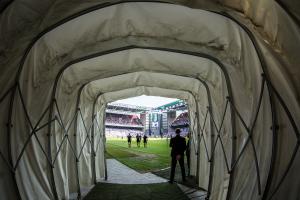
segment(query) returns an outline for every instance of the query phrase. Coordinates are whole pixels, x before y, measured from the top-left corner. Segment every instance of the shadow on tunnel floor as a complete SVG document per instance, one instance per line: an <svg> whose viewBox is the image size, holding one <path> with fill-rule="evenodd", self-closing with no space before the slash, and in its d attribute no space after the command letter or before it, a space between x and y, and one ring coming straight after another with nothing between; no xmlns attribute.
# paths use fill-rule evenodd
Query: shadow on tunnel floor
<svg viewBox="0 0 300 200"><path fill-rule="evenodd" d="M194 176L187 176L185 182L182 182L181 174L181 170L179 164L176 167L174 181L183 185L187 186L187 187L196 189L205 190L203 189L198 187L196 181L196 177ZM153 172L152 173L163 178L168 179L170 178L170 172L171 168L167 168L165 169L164 169ZM186 170L187 168L187 166L186 164L185 168ZM187 173L188 175L187 170L186 171L186 175Z"/></svg>
<svg viewBox="0 0 300 200"><path fill-rule="evenodd" d="M176 184L163 183L149 184L118 184L102 183L98 183L87 195L83 200L172 200L187 200L189 199L180 189Z"/></svg>

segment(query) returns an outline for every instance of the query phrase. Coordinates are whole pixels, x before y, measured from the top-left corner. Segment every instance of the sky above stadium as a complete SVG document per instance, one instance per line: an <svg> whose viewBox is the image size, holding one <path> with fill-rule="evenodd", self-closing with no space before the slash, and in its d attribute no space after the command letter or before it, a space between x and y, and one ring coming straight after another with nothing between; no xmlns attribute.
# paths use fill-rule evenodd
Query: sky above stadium
<svg viewBox="0 0 300 200"><path fill-rule="evenodd" d="M112 102L112 104L117 103L127 104L131 105L149 107L153 108L157 107L173 102L179 100L174 98L168 98L155 96L151 96L141 95L143 96L132 97L134 98L129 98Z"/></svg>

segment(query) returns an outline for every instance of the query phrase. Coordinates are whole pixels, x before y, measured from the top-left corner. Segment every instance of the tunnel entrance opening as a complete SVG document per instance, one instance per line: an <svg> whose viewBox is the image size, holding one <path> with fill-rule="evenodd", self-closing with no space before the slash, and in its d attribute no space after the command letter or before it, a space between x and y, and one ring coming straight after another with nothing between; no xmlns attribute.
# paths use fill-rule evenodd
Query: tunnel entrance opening
<svg viewBox="0 0 300 200"><path fill-rule="evenodd" d="M118 153L129 153L127 157L128 161L124 163L138 171L145 172L151 172L166 168L170 166L170 150L169 146L170 138L175 136L175 129L178 128L181 130L181 136L186 138L189 133L188 104L183 100L173 99L161 97L145 96L140 96L140 97L123 100L121 102L127 102L133 105L120 103L120 101L108 104L106 111L105 130L106 140L106 144L108 144L110 155L118 158ZM114 154L114 150L117 150L116 154ZM154 101L158 101L155 105ZM132 160L133 164L130 163Z"/></svg>
<svg viewBox="0 0 300 200"><path fill-rule="evenodd" d="M172 193L171 197L177 199L183 199L198 196L200 200L206 196L204 190L199 190L196 180L195 170L190 171L191 165L195 168L196 164L196 145L194 140L188 136L195 135L195 125L190 130L190 111L187 102L178 99L154 96L142 96L135 97L121 100L107 104L105 112L105 127L107 175L105 183L116 184L123 184L126 189L130 190L129 184L135 184L136 187L142 187L146 184L151 188L151 184L160 184L163 189L168 191L151 191L156 193L157 199L164 199L164 193ZM183 155L184 159L185 173L186 177L183 183L182 179L180 166L178 162L175 172L175 183L180 183L180 190L182 193L171 192L175 186L166 187L166 182L170 179L171 165L170 139L176 136L175 130L181 130L180 135L185 139L187 146L186 150ZM92 190L87 196L87 200L91 195L95 196L97 192ZM132 199L137 192L130 191ZM191 163L190 154L193 154ZM102 189L102 195L106 193ZM110 187L121 187L112 185ZM124 199L128 198L123 194ZM192 123L196 123L194 118Z"/></svg>

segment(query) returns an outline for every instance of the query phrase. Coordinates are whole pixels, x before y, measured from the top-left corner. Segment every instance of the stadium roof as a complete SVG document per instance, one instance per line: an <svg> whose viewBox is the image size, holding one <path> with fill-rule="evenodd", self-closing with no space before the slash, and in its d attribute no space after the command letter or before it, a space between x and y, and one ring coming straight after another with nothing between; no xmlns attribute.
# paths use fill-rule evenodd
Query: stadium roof
<svg viewBox="0 0 300 200"><path fill-rule="evenodd" d="M183 106L187 105L185 104L187 103L183 100L179 100L172 102L158 107L154 109L157 110L162 110L173 109Z"/></svg>
<svg viewBox="0 0 300 200"><path fill-rule="evenodd" d="M116 107L130 109L140 110L142 111L149 110L152 108L150 107L136 105L126 104L113 102L108 104L110 107Z"/></svg>

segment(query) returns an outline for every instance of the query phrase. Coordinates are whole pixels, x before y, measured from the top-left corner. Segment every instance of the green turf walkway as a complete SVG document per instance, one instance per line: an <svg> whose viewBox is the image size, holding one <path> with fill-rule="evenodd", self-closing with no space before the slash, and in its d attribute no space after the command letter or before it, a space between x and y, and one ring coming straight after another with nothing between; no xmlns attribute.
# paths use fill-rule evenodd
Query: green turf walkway
<svg viewBox="0 0 300 200"><path fill-rule="evenodd" d="M162 183L154 184L128 184L130 185L120 184L98 183L89 193L83 200L188 200L189 198L178 188L177 184Z"/></svg>

